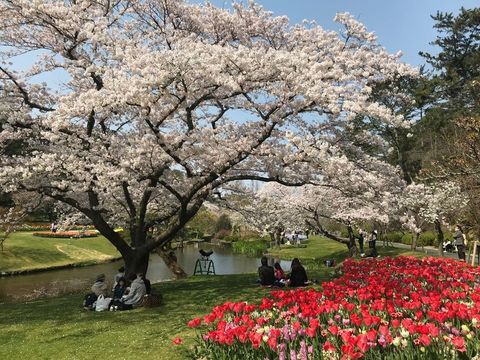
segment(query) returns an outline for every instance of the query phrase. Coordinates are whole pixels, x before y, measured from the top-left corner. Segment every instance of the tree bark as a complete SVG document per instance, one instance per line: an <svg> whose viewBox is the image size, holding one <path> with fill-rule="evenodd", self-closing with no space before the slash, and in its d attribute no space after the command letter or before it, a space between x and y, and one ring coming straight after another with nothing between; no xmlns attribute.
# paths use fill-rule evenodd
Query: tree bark
<svg viewBox="0 0 480 360"><path fill-rule="evenodd" d="M160 248L156 249L157 254L161 257L167 266L172 272L177 279L183 278L187 278L187 273L181 268L177 262L177 258L173 250L164 250Z"/></svg>
<svg viewBox="0 0 480 360"><path fill-rule="evenodd" d="M411 250L416 250L417 245L418 241L418 240L420 233L413 233L412 236L412 241Z"/></svg>
<svg viewBox="0 0 480 360"><path fill-rule="evenodd" d="M125 264L125 276L128 278L136 274L141 273L146 275L148 269L149 261L149 252L142 252L137 250L133 250L129 255L123 257Z"/></svg>
<svg viewBox="0 0 480 360"><path fill-rule="evenodd" d="M444 234L441 225L442 225L440 220L438 219L436 219L434 223L437 234L438 248L440 256L444 256L443 250Z"/></svg>
<svg viewBox="0 0 480 360"><path fill-rule="evenodd" d="M356 245L355 240L353 229L351 225L348 225L347 227L349 239L349 244L348 242L347 246L349 249L350 255L353 257L357 255L357 249Z"/></svg>

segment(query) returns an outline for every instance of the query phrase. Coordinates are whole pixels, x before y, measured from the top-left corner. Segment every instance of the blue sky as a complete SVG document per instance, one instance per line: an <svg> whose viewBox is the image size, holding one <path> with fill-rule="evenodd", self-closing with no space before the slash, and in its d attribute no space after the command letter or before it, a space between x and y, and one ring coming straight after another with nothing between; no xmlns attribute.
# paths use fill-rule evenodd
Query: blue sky
<svg viewBox="0 0 480 360"><path fill-rule="evenodd" d="M404 53L403 61L417 66L424 62L418 54L419 51L434 51L428 44L436 38L436 32L433 28L434 21L429 16L439 11L457 13L460 7L471 8L480 6L480 0L256 0L267 9L273 11L275 15L287 15L293 24L305 19L317 21L319 25L327 29L337 29L332 20L337 12L349 12L366 25L370 31L376 32L379 42L391 52L396 52L400 50ZM231 1L217 0L210 1L217 5L230 4Z"/></svg>
<svg viewBox="0 0 480 360"><path fill-rule="evenodd" d="M305 19L316 20L318 24L327 29L335 30L339 27L332 21L337 12L349 12L366 25L369 30L376 33L380 43L393 54L400 50L404 53L403 61L415 65L420 65L424 63L423 59L418 55L419 51L435 52L434 48L428 44L435 39L437 34L433 27L434 23L430 16L438 11L457 13L460 7L472 8L480 6L480 0L255 0L276 15L284 15L288 16L292 24L300 22ZM34 80L39 81L45 81L55 88L61 87L60 84L65 81L65 75L57 72L55 74L49 73L41 75ZM31 65L35 58L32 54L17 57L14 61L13 69L22 70ZM214 5L227 7L231 4L231 0L210 0ZM196 3L204 3L204 0L186 0Z"/></svg>

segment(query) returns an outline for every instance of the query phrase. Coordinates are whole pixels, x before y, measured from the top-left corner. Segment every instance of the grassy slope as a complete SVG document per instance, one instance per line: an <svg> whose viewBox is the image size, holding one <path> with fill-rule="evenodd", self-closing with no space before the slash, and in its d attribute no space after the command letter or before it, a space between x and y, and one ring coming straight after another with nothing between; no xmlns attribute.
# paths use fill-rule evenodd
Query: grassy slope
<svg viewBox="0 0 480 360"><path fill-rule="evenodd" d="M110 259L119 255L115 248L102 236L94 238L78 239L59 239L34 237L30 232L19 232L11 235L4 243L4 251L0 253L0 271L12 271L38 269L70 264L87 263Z"/></svg>

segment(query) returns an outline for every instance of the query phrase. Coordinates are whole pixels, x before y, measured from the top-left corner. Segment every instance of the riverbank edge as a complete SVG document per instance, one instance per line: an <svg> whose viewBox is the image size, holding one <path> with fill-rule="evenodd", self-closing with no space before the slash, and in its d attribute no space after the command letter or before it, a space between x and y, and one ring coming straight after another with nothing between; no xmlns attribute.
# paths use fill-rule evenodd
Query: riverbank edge
<svg viewBox="0 0 480 360"><path fill-rule="evenodd" d="M103 260L93 260L77 262L67 263L67 264L36 268L19 270L5 271L0 272L0 277L18 276L36 273L45 272L56 270L66 269L71 268L84 267L102 264L114 262L122 259L122 256L116 256L111 258Z"/></svg>

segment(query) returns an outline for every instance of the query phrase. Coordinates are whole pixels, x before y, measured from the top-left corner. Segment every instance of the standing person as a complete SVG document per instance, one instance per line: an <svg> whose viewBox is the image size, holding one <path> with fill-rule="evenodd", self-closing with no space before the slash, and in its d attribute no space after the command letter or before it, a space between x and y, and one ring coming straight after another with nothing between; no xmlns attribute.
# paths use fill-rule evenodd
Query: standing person
<svg viewBox="0 0 480 360"><path fill-rule="evenodd" d="M308 285L308 278L305 269L301 264L298 258L294 258L292 261L291 267L291 271L289 277L289 286L294 287L303 286Z"/></svg>
<svg viewBox="0 0 480 360"><path fill-rule="evenodd" d="M455 245L456 245L458 253L458 256L461 261L466 261L465 251L466 245L466 237L460 225L456 225L455 228L455 232L453 236Z"/></svg>
<svg viewBox="0 0 480 360"><path fill-rule="evenodd" d="M261 259L261 265L258 269L258 273L260 281L261 286L270 286L274 284L275 280L274 270L273 267L269 266L267 257L263 256Z"/></svg>
<svg viewBox="0 0 480 360"><path fill-rule="evenodd" d="M51 225L51 231L52 233L56 233L57 231L57 226L55 222L54 221Z"/></svg>
<svg viewBox="0 0 480 360"><path fill-rule="evenodd" d="M360 251L360 255L361 257L365 257L364 246L365 234L363 229L360 229L359 231L358 240Z"/></svg>
<svg viewBox="0 0 480 360"><path fill-rule="evenodd" d="M371 253L370 256L373 257L377 257L378 255L376 248L376 242L378 237L377 232L377 230L373 230L369 238L369 248L371 249Z"/></svg>

